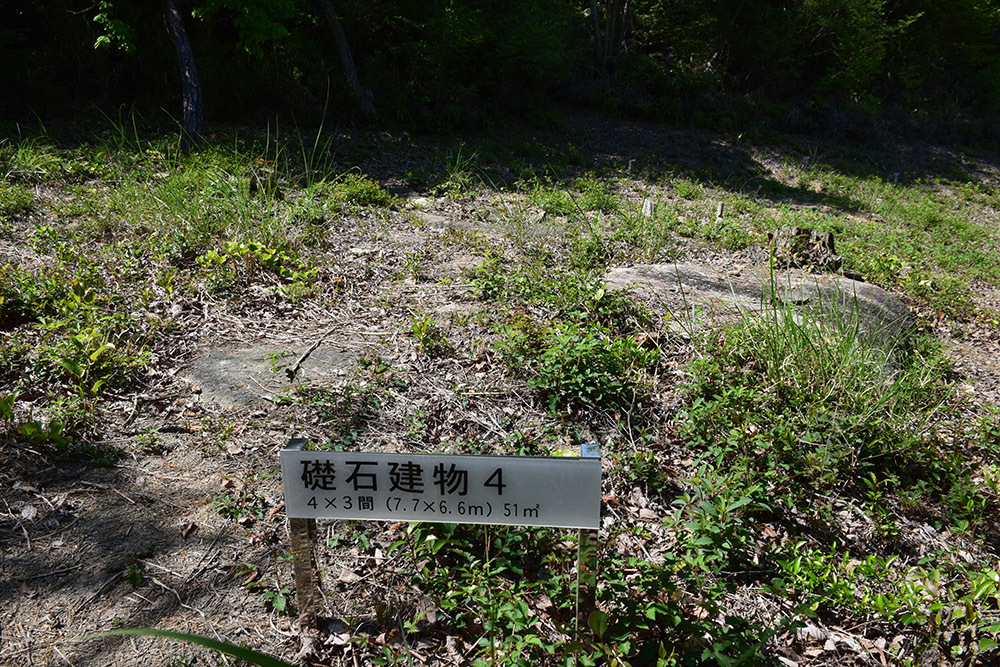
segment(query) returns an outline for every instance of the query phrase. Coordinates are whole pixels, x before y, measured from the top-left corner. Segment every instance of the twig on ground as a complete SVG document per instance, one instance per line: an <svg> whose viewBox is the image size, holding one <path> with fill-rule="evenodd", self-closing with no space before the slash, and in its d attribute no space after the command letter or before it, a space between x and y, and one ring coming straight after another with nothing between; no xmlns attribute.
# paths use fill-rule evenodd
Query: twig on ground
<svg viewBox="0 0 1000 667"><path fill-rule="evenodd" d="M25 582L56 576L77 570L81 568L83 564L79 564L74 566L41 574L31 576L17 579L20 582Z"/></svg>
<svg viewBox="0 0 1000 667"><path fill-rule="evenodd" d="M116 573L101 585L98 590L78 605L74 611L74 615L78 613L86 607L98 599L114 585L119 580L124 576L124 570L123 570Z"/></svg>
<svg viewBox="0 0 1000 667"><path fill-rule="evenodd" d="M323 342L326 338L334 333L338 329L343 327L339 323L329 329L306 350L296 361L291 368L287 368L285 372L288 378L289 382L293 381L301 365Z"/></svg>
<svg viewBox="0 0 1000 667"><path fill-rule="evenodd" d="M226 531L224 526L223 529L219 530L209 547L190 574L183 580L182 584L187 584L202 571L202 565L208 556L214 549L221 538Z"/></svg>

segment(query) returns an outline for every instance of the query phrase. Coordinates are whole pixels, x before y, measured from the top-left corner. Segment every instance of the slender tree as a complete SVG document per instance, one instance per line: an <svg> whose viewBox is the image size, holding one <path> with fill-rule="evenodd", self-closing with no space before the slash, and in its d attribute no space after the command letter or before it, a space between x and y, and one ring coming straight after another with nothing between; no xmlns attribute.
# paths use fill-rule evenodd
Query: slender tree
<svg viewBox="0 0 1000 667"><path fill-rule="evenodd" d="M334 6L332 0L318 0L334 41L348 87L348 91L352 100L369 118L377 119L378 115L375 108L370 91L363 89L360 83L350 47Z"/></svg>
<svg viewBox="0 0 1000 667"><path fill-rule="evenodd" d="M182 84L183 123L181 141L181 148L186 149L201 142L204 129L204 104L202 88L194 55L184 24L181 7L183 0L165 0L165 15L168 32L176 51Z"/></svg>

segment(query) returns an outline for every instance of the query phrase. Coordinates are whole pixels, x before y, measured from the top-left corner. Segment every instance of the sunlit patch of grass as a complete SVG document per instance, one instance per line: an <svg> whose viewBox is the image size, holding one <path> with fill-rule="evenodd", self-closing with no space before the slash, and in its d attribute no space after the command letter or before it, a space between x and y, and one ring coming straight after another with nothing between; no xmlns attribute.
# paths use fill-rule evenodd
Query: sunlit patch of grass
<svg viewBox="0 0 1000 667"><path fill-rule="evenodd" d="M35 205L35 198L31 190L25 185L14 183L0 182L0 222L18 215L23 215L31 211Z"/></svg>

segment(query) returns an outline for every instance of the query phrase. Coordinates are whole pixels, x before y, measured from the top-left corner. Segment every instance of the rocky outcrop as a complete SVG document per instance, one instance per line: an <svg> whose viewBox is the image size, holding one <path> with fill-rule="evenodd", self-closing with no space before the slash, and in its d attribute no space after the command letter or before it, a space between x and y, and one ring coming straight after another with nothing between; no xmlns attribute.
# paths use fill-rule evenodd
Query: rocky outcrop
<svg viewBox="0 0 1000 667"><path fill-rule="evenodd" d="M893 341L913 330L914 319L909 309L898 297L879 287L834 274L814 274L802 269L775 269L761 267L724 273L709 266L691 263L634 266L612 269L606 276L607 289L628 289L654 307L671 312L672 327L679 331L702 328L709 324L734 320L742 315L759 313L765 308L778 306L779 312L812 313L832 322L839 322L840 329L853 328L863 335L886 341Z"/></svg>

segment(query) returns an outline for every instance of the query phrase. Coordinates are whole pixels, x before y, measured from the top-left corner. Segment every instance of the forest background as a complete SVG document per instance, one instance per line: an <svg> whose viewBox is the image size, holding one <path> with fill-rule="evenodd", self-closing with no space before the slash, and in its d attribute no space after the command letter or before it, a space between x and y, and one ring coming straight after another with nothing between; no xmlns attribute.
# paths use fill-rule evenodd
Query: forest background
<svg viewBox="0 0 1000 667"><path fill-rule="evenodd" d="M190 42L210 123L265 123L285 113L300 123L317 122L328 108L334 121L377 115L381 122L416 130L482 130L513 114L543 128L558 122L558 106L569 103L646 120L743 133L778 126L784 131L856 135L877 126L971 140L992 138L991 120L1000 108L1000 2L972 0L797 0L785 2L650 0L398 1L306 0L216 0L148 2L53 0L45 2L6 2L0 10L1 116L9 121L73 116L126 106L146 111L163 109L180 120L181 70L165 17L177 10Z"/></svg>

